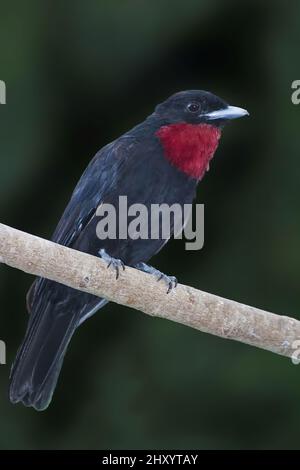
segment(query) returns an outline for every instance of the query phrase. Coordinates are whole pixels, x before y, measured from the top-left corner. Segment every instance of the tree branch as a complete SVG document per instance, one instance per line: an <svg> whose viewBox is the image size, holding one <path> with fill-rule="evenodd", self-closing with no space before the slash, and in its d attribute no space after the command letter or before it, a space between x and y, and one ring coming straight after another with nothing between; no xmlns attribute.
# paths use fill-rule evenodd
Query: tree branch
<svg viewBox="0 0 300 470"><path fill-rule="evenodd" d="M285 316L281 316L229 300L183 285L178 285L176 289L167 294L164 282L159 283L151 276L132 268L126 267L125 271L120 270L120 277L116 281L114 269L107 269L106 263L101 259L51 242L4 225L0 223L0 262L28 273L47 278L77 289L141 311L149 315L168 319L202 331L216 335L223 338L232 339L290 357L295 353L295 341L300 339L300 321Z"/></svg>

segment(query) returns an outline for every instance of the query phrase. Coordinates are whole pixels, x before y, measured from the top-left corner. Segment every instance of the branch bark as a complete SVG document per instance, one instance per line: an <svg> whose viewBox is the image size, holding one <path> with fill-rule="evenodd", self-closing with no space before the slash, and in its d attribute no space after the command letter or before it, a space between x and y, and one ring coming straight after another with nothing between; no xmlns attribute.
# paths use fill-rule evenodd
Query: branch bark
<svg viewBox="0 0 300 470"><path fill-rule="evenodd" d="M0 223L0 262L28 273L47 278L77 289L141 311L149 315L168 319L219 337L235 340L289 357L295 357L295 341L300 340L300 321L286 316L281 316L198 290L191 287L179 284L176 289L167 294L165 284L157 282L153 277L130 267L126 267L125 271L120 270L120 278L116 280L114 270L108 269L106 263L99 258L65 247L4 225Z"/></svg>

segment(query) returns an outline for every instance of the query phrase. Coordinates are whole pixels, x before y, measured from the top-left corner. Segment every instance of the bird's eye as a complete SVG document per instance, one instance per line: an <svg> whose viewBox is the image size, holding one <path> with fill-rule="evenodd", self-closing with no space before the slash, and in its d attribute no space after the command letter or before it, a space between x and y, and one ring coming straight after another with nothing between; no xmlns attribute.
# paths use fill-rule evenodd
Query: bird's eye
<svg viewBox="0 0 300 470"><path fill-rule="evenodd" d="M188 111L194 113L198 112L200 108L200 105L198 103L194 102L193 103L189 103L187 106Z"/></svg>

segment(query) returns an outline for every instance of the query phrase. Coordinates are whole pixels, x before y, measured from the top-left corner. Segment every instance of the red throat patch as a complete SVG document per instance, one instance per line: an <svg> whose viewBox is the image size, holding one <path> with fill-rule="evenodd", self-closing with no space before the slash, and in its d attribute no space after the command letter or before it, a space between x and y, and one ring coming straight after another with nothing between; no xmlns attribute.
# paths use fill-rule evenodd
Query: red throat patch
<svg viewBox="0 0 300 470"><path fill-rule="evenodd" d="M213 156L217 148L221 133L220 129L208 124L198 124L198 125L182 123L167 125L161 127L156 133L162 144L165 156L174 166L185 173L189 176L198 180L202 178L205 172L209 167L209 163Z"/></svg>

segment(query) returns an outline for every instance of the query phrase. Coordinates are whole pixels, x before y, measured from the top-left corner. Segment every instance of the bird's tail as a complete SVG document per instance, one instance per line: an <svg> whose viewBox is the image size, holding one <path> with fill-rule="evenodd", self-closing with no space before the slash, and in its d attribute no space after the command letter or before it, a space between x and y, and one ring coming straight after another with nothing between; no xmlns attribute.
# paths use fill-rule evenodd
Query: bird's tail
<svg viewBox="0 0 300 470"><path fill-rule="evenodd" d="M32 406L37 410L44 410L50 403L58 378L66 351L69 343L76 329L78 322L78 315L71 311L63 314L59 305L55 306L48 304L46 308L40 311L32 312L31 316L25 337L20 347L11 371L9 396L12 403L22 402L25 406Z"/></svg>

